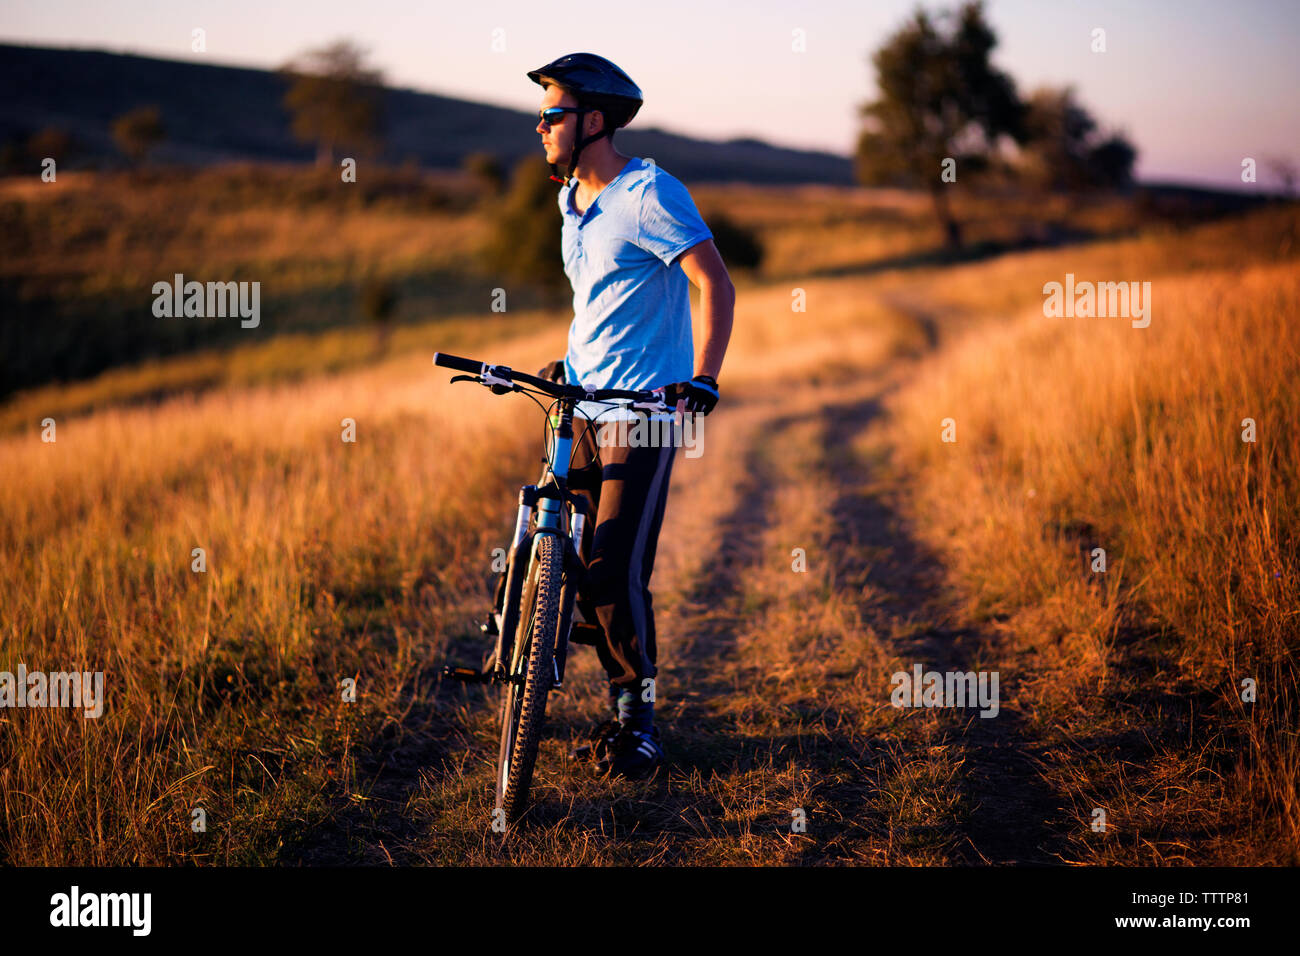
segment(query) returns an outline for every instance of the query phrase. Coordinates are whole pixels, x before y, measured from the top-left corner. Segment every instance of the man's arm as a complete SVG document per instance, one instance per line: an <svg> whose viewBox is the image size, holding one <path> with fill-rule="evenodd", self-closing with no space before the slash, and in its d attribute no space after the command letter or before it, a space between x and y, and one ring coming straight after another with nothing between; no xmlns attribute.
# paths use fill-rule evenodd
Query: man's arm
<svg viewBox="0 0 1300 956"><path fill-rule="evenodd" d="M734 313L735 290L714 241L710 239L696 244L676 258L689 280L701 290L703 328L701 353L697 362L695 374L712 376L716 381L720 372L732 329Z"/></svg>

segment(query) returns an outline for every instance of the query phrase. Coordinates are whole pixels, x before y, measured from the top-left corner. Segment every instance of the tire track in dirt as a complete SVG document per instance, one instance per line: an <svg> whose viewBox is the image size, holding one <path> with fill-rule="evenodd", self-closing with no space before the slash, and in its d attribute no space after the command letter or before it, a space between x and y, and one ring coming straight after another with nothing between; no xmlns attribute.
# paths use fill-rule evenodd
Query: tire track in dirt
<svg viewBox="0 0 1300 956"><path fill-rule="evenodd" d="M774 405L748 409L756 417L729 463L736 476L736 500L712 523L714 549L684 592L664 632L670 635L669 692L681 702L670 716L678 768L723 787L746 787L746 775L760 769L770 775L765 812L753 814L752 823L766 830L775 856L788 863L941 862L951 854L950 821L940 818L959 798L933 800L934 787L944 788L954 770L937 764L943 758L928 729L906 732L917 752L899 739L896 716L876 687L864 684L863 675L885 658L856 615L856 603L832 582L846 576L846 561L817 519L809 526L785 522L777 504L793 491L823 501L837 497L821 485L827 476L819 466L825 444L825 390L804 389L799 412ZM834 592L822 608L811 584L801 591L789 569L785 546L803 542L831 579ZM806 644L790 612L814 620L834 604L827 625L840 633L814 636ZM844 646L825 654L827 640L860 641L865 656L844 666ZM790 812L802 807L808 819L807 835L790 835ZM744 732L757 715L769 723L765 736ZM875 416L879 385L869 385L871 411L860 423L864 427ZM697 734L713 744L706 751L690 745ZM765 537L770 529L788 537L783 546ZM864 390L856 383L847 389L856 396Z"/></svg>
<svg viewBox="0 0 1300 956"><path fill-rule="evenodd" d="M956 618L942 562L911 535L904 517L889 501L890 491L878 485L850 446L880 418L882 395L862 402L827 406L827 470L842 494L832 507L840 546L879 552L882 558L866 570L864 585L877 593L864 609L865 617L883 633L897 632L900 620L919 615L930 624L892 640L892 650L907 667L919 662L927 672L998 670L1004 675L1015 671L997 634L963 625ZM968 710L945 711L951 740L962 748L961 790L972 806L960 857L955 863L1057 863L1065 841L1056 821L1062 819L1061 796L1047 783L1040 766L1048 747L1014 708L1003 706L995 718L982 718Z"/></svg>

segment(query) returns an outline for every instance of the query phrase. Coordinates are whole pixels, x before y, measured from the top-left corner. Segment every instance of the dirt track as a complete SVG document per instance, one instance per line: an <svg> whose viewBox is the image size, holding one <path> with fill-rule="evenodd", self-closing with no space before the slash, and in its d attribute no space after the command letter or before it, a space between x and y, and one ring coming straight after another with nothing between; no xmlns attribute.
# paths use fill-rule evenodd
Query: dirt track
<svg viewBox="0 0 1300 956"><path fill-rule="evenodd" d="M1086 861L1101 840L1114 852L1122 830L1093 834L1090 808L1105 795L1105 780L1088 761L1139 774L1164 737L1188 733L1178 719L1150 720L1144 732L1100 726L1115 700L1078 701L1072 714L1039 713L1021 700L1020 686L1052 680L996 623L962 621L942 562L918 540L905 516L905 485L892 476L880 427L887 396L908 365L860 381L804 388L786 398L736 397L707 424L703 458L678 457L654 583L660 652L658 720L671 763L650 783L597 781L564 759L569 743L605 715L596 655L578 647L564 689L552 694L530 818L506 837L490 830L496 710L483 691L440 683L431 664L407 711L390 722L359 763L362 797L337 808L329 824L292 839L286 854L296 862L622 864L1057 864ZM893 708L889 676L919 663L926 670L997 670L1001 678L1001 709L993 720L972 709ZM470 659L480 640L469 632L454 644ZM1099 791L1091 802L1076 784L1097 778ZM792 570L796 547L805 551L807 572ZM791 832L800 809L806 831Z"/></svg>

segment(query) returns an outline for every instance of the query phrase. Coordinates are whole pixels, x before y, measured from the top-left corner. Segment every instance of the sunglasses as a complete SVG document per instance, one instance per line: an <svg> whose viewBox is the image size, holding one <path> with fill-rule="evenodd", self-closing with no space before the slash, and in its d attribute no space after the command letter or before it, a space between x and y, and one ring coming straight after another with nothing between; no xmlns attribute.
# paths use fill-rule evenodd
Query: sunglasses
<svg viewBox="0 0 1300 956"><path fill-rule="evenodd" d="M582 111L576 108L567 108L553 107L538 111L539 120L550 126L562 121L564 113L578 113Z"/></svg>

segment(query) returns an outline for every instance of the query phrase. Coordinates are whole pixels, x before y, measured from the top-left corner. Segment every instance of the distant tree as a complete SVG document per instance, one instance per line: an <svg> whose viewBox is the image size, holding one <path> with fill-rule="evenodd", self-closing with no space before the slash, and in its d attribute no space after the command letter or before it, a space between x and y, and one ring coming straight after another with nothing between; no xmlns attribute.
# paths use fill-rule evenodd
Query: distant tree
<svg viewBox="0 0 1300 956"><path fill-rule="evenodd" d="M1089 153L1088 165L1093 185L1112 188L1125 188L1133 184L1133 168L1138 154L1136 148L1122 135L1115 133L1093 146Z"/></svg>
<svg viewBox="0 0 1300 956"><path fill-rule="evenodd" d="M562 220L557 200L556 187L548 178L549 169L541 155L532 155L518 162L513 170L510 188L496 212L491 236L484 250L484 260L488 268L511 279L535 282L552 289L561 289L566 280L562 264L561 230Z"/></svg>
<svg viewBox="0 0 1300 956"><path fill-rule="evenodd" d="M940 179L946 160L955 160L954 171L963 181L987 168L1002 136L1020 138L1023 109L1011 78L991 65L990 55L998 40L983 16L982 4L977 2L932 17L921 9L873 55L879 98L860 107L867 124L858 141L855 167L859 183L927 188L950 246L961 246L961 231L948 202L949 184Z"/></svg>
<svg viewBox="0 0 1300 956"><path fill-rule="evenodd" d="M764 255L763 245L753 231L737 223L719 209L702 215L714 237L714 243L723 259L729 267L755 269L760 266Z"/></svg>
<svg viewBox="0 0 1300 956"><path fill-rule="evenodd" d="M382 95L384 82L382 72L365 65L365 52L351 41L340 40L328 46L307 51L281 68L281 72L290 82L283 102L292 115L292 130L299 141L316 144L318 166L333 166L336 148L348 148L365 154L378 149L383 121Z"/></svg>
<svg viewBox="0 0 1300 956"><path fill-rule="evenodd" d="M1300 174L1296 162L1284 156L1265 157L1264 164L1278 185L1283 196L1289 199L1294 197L1296 184Z"/></svg>
<svg viewBox="0 0 1300 956"><path fill-rule="evenodd" d="M397 301L397 293L393 283L372 273L363 280L360 291L360 305L364 318L375 328L375 354L382 354L386 349L392 329L392 321Z"/></svg>
<svg viewBox="0 0 1300 956"><path fill-rule="evenodd" d="M118 117L112 124L112 135L120 151L134 162L142 163L155 146L165 138L166 132L159 109L153 106L136 108Z"/></svg>
<svg viewBox="0 0 1300 956"><path fill-rule="evenodd" d="M27 153L31 159L39 162L46 158L52 158L61 166L73 152L74 147L72 137L65 129L47 127L33 134L27 141Z"/></svg>
<svg viewBox="0 0 1300 956"><path fill-rule="evenodd" d="M488 152L476 152L468 155L463 159L462 167L487 188L490 194L498 194L503 190L505 183L505 173L499 160L495 154Z"/></svg>
<svg viewBox="0 0 1300 956"><path fill-rule="evenodd" d="M1027 100L1020 167L1024 175L1037 185L1050 189L1076 191L1095 187L1118 188L1131 184L1136 149L1120 134L1103 135L1091 114L1076 101L1073 87L1037 89Z"/></svg>

